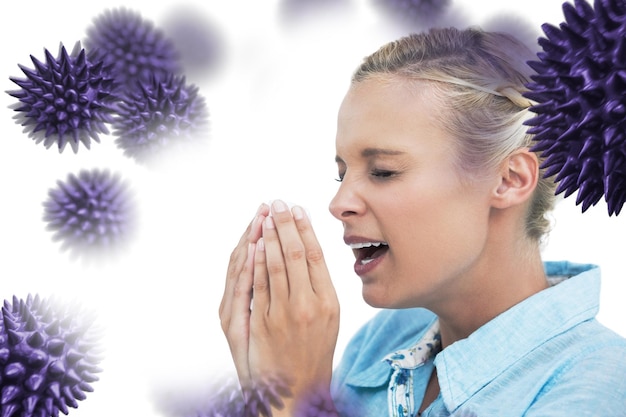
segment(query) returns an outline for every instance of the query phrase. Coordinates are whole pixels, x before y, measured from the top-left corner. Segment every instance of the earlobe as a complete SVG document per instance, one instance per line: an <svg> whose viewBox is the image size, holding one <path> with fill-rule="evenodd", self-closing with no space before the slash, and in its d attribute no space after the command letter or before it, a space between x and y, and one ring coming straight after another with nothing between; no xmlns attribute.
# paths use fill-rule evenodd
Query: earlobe
<svg viewBox="0 0 626 417"><path fill-rule="evenodd" d="M530 199L537 185L539 174L539 162L536 154L532 152L527 148L523 148L514 152L503 161L500 172L500 181L494 190L493 201L493 207L502 209L517 205L524 203Z"/></svg>

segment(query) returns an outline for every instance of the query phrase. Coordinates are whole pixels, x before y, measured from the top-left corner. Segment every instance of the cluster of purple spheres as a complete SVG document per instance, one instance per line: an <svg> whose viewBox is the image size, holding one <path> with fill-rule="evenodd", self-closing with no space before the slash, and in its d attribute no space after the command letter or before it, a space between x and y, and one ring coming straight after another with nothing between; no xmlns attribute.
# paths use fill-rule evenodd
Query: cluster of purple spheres
<svg viewBox="0 0 626 417"><path fill-rule="evenodd" d="M90 139L99 141L98 133L109 133L106 124L114 123L117 142L127 156L142 157L140 149L163 147L181 137L189 139L206 127L208 115L204 101L195 85L187 83L181 73L176 49L162 32L138 13L123 7L107 11L95 18L85 40L86 49L81 49L79 43L69 55L63 46L56 59L46 50L46 63L42 62L31 56L34 66L33 70L20 65L27 78L10 78L21 88L7 92L20 101L12 107L18 113L15 118L39 142L43 141L47 148L56 142L61 153L69 141L74 152L78 151L80 141L89 149ZM141 118L137 118L132 108L142 109Z"/></svg>
<svg viewBox="0 0 626 417"><path fill-rule="evenodd" d="M196 85L188 84L181 70L178 51L163 31L134 11L122 7L117 9L110 9L93 19L82 48L79 41L70 53L61 43L57 58L44 49L45 63L32 56L33 69L19 65L26 78L10 77L19 88L6 92L19 101L10 107L16 112L15 120L25 127L24 131L38 143L42 142L47 149L56 143L60 153L69 145L76 154L81 143L89 150L92 140L100 143L100 135L112 133L116 145L127 156L144 163L151 157L202 137L208 125L208 114L205 102ZM105 172L83 171L78 176L70 175L66 183L59 182L59 189L51 190L45 209L44 219L55 233L54 240L64 240L64 248L70 247L78 252L112 246L128 232L130 201L118 178Z"/></svg>
<svg viewBox="0 0 626 417"><path fill-rule="evenodd" d="M93 323L95 318L74 306L56 304L49 299L29 295L25 301L14 296L12 302L5 300L0 312L0 413L1 417L58 417L59 413L68 414L68 408L77 408L78 402L86 398L86 393L94 391L90 384L99 379L97 375L101 371L97 364L101 361L98 353L99 333Z"/></svg>
<svg viewBox="0 0 626 417"><path fill-rule="evenodd" d="M539 61L533 61L529 63L537 74L533 76L526 97L537 102L529 109L537 115L528 121L529 133L534 133L536 142L534 149L542 152L546 177L556 175L555 179L558 183L557 194L562 193L566 197L578 190L576 203L581 204L583 212L598 202L604 195L610 215L618 215L626 199L626 81L626 2L619 0L596 0L593 7L584 0L575 0L573 4L563 3L565 21L558 27L545 23L542 28L546 36L538 39L543 51L537 54Z"/></svg>

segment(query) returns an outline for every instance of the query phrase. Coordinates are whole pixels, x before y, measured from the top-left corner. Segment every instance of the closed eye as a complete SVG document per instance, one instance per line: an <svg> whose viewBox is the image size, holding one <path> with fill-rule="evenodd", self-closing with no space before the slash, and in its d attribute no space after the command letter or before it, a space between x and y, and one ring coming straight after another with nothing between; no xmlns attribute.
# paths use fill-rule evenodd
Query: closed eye
<svg viewBox="0 0 626 417"><path fill-rule="evenodd" d="M375 169L370 172L370 176L371 175L378 178L389 178L394 176L397 175L397 172L388 170L383 170Z"/></svg>

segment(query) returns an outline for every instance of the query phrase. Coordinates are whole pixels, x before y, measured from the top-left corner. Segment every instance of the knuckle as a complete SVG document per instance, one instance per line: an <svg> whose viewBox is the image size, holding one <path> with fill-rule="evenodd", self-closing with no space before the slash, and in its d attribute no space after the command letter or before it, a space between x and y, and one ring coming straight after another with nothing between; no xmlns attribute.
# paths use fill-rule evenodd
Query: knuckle
<svg viewBox="0 0 626 417"><path fill-rule="evenodd" d="M238 283L234 286L233 291L233 296L236 298L242 297L244 296L248 296L250 292L250 288L241 284L242 283Z"/></svg>
<svg viewBox="0 0 626 417"><path fill-rule="evenodd" d="M293 312L293 316L297 323L308 324L316 321L319 317L315 309L309 308L299 307L301 308L295 308Z"/></svg>
<svg viewBox="0 0 626 417"><path fill-rule="evenodd" d="M286 270L284 263L280 262L271 262L267 264L267 270L270 275L275 274L280 274L285 272Z"/></svg>
<svg viewBox="0 0 626 417"><path fill-rule="evenodd" d="M242 266L241 270L241 274L244 275L248 274L252 272L254 268L253 265L252 265L247 262Z"/></svg>
<svg viewBox="0 0 626 417"><path fill-rule="evenodd" d="M310 249L309 249L306 254L306 258L308 263L311 264L318 264L322 262L323 262L324 258L323 251L318 247Z"/></svg>
<svg viewBox="0 0 626 417"><path fill-rule="evenodd" d="M267 292L269 289L268 281L264 280L259 280L254 282L253 291L255 293L260 293Z"/></svg>
<svg viewBox="0 0 626 417"><path fill-rule="evenodd" d="M239 256L239 252L238 248L235 248L231 253L230 255L229 262L230 265L233 265L237 263Z"/></svg>
<svg viewBox="0 0 626 417"><path fill-rule="evenodd" d="M230 257L229 264L227 271L227 280L231 280L236 279L238 274L237 272L241 269L240 260L240 259L237 253L232 253Z"/></svg>
<svg viewBox="0 0 626 417"><path fill-rule="evenodd" d="M286 248L284 256L285 256L286 260L291 261L298 261L304 258L306 254L305 252L305 248L301 245L294 245L287 248Z"/></svg>

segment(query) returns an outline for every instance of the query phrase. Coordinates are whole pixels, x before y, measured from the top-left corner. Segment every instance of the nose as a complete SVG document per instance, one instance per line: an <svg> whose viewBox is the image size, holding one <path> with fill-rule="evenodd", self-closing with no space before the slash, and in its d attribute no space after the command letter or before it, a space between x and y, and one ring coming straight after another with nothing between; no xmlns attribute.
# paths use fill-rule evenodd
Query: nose
<svg viewBox="0 0 626 417"><path fill-rule="evenodd" d="M336 194L330 203L329 210L334 217L341 221L349 220L349 218L357 216L361 214L365 211L365 203L355 188L355 184L350 183L345 176Z"/></svg>

